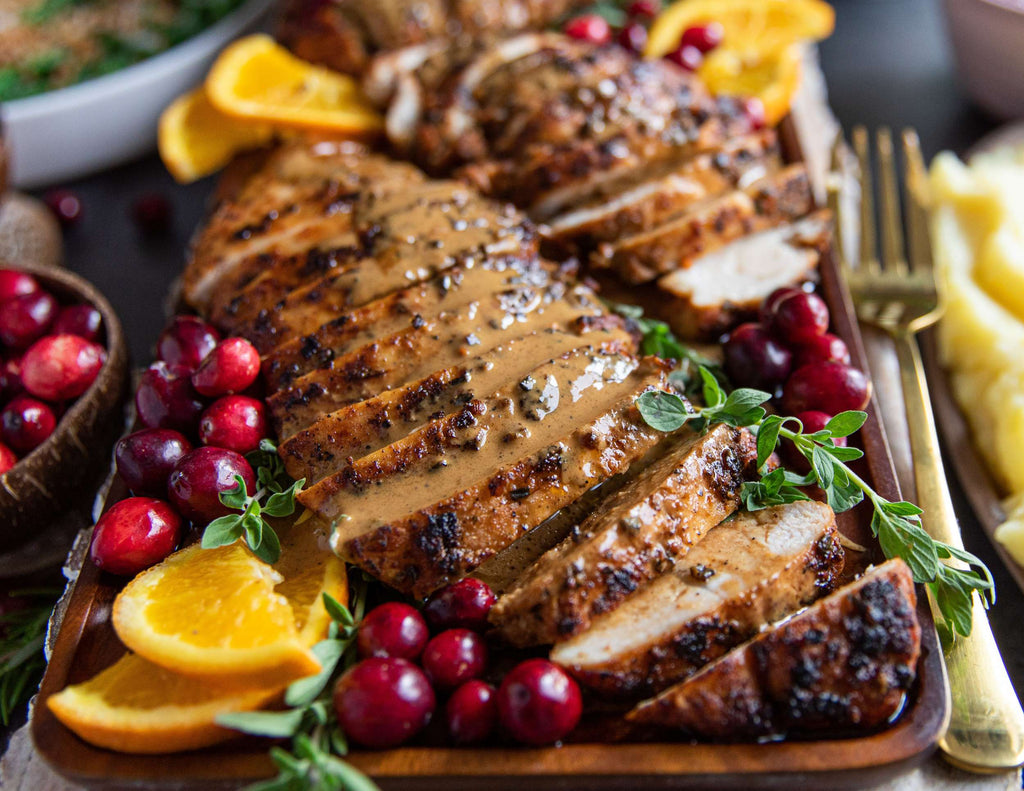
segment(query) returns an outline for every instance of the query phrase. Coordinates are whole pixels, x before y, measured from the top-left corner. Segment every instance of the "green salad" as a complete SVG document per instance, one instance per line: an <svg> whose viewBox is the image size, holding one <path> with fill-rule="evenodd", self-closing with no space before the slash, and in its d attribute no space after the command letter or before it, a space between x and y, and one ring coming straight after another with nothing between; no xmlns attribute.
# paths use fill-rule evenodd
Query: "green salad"
<svg viewBox="0 0 1024 791"><path fill-rule="evenodd" d="M120 70L173 47L207 28L241 5L244 0L0 0L0 101L8 101L42 93Z"/></svg>

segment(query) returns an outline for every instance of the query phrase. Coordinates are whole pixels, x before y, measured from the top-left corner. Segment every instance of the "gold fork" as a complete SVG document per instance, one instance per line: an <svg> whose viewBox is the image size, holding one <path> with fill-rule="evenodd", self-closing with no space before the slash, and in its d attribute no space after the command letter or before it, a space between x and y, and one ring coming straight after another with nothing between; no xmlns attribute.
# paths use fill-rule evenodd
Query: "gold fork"
<svg viewBox="0 0 1024 791"><path fill-rule="evenodd" d="M938 321L944 308L934 274L927 226L926 173L916 132L908 129L903 131L904 182L908 243L904 243L893 140L889 129L878 129L876 140L878 162L881 245L877 253L869 136L864 127L856 127L852 138L860 169L859 265L851 268L838 239L837 253L860 320L886 331L893 339L899 360L919 505L923 510L923 527L937 540L958 548L964 548L945 477L916 333ZM973 604L973 627L969 637L958 636L944 651L952 704L950 723L938 745L950 763L973 772L994 772L1014 768L1024 762L1024 716L994 640L983 605L976 595ZM837 231L843 227L838 177L830 187L830 203L837 216ZM834 164L840 159L841 140L834 152ZM941 618L934 601L929 595L933 613Z"/></svg>

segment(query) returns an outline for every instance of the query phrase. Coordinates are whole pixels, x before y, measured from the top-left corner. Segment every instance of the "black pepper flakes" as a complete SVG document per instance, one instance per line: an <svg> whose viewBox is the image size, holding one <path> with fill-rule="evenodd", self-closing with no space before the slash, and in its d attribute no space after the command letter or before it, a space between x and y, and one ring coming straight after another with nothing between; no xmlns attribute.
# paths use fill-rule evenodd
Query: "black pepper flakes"
<svg viewBox="0 0 1024 791"><path fill-rule="evenodd" d="M509 495L512 500L519 501L524 499L529 496L530 492L529 488L524 487L520 487L515 489L511 491Z"/></svg>
<svg viewBox="0 0 1024 791"><path fill-rule="evenodd" d="M689 570L691 578L699 582L705 582L713 576L715 575L715 571L712 569L702 564L698 563L690 568Z"/></svg>

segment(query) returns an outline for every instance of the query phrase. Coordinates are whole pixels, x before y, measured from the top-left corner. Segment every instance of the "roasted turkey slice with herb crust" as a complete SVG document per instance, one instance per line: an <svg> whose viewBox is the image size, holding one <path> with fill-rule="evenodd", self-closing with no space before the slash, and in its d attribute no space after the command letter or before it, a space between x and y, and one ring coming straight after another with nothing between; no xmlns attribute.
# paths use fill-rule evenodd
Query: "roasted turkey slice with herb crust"
<svg viewBox="0 0 1024 791"><path fill-rule="evenodd" d="M516 646L556 643L586 630L596 616L609 612L645 583L667 571L712 529L738 508L741 484L756 473L756 451L753 438L748 432L721 425L701 436L685 428L664 451L664 455L611 497L605 500L558 546L546 553L496 603L489 616L498 636Z"/></svg>
<svg viewBox="0 0 1024 791"><path fill-rule="evenodd" d="M695 673L698 669L756 634L760 629L834 589L844 564L833 512L825 503L803 501L752 512L744 512L712 529L673 570L657 578L627 598L615 610L594 619L589 629L554 647L550 659L567 668L586 686L609 695L637 696L657 692Z"/></svg>
<svg viewBox="0 0 1024 791"><path fill-rule="evenodd" d="M784 736L792 732L813 733L816 737L883 725L898 712L913 680L920 651L921 630L915 614L916 596L911 572L902 560L895 559L867 571L862 577L723 656L687 680L638 705L626 718L634 723L681 729L692 736L725 740L742 740Z"/></svg>

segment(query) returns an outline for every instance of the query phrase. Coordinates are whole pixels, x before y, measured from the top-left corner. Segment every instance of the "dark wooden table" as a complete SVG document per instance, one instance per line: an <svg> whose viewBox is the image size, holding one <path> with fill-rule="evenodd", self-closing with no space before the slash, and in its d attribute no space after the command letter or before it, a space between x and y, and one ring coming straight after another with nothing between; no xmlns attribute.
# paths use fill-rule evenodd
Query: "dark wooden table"
<svg viewBox="0 0 1024 791"><path fill-rule="evenodd" d="M837 33L821 46L821 59L830 90L832 106L846 129L855 124L902 126L911 125L919 130L927 156L947 148L961 152L998 124L972 107L958 86L938 0L833 0L837 13ZM122 317L135 363L148 362L151 346L165 320L165 300L170 285L181 269L183 252L204 211L205 202L213 186L212 178L186 187L177 186L154 157L67 186L80 196L85 207L81 221L66 233L68 265L92 281L107 294ZM968 548L984 559L995 574L1000 598L992 612L993 625L1019 695L1024 689L1024 633L1019 624L1024 615L1024 598L992 550L957 487L953 486ZM172 227L167 234L145 236L131 222L132 205L141 195L160 193L171 202L174 212Z"/></svg>

